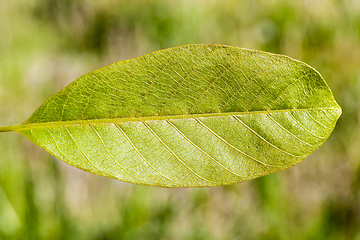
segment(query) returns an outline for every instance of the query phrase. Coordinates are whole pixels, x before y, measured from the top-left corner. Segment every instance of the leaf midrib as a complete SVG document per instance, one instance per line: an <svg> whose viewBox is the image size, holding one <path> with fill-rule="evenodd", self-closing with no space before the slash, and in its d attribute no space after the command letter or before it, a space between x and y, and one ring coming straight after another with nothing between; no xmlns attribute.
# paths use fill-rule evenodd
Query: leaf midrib
<svg viewBox="0 0 360 240"><path fill-rule="evenodd" d="M265 114L281 112L297 112L301 111L322 110L331 110L335 111L340 110L341 112L341 107L327 107L325 108L317 108L295 109L269 110L265 111L236 112L216 113L193 114L189 115L174 115L158 116L140 117L118 118L105 118L97 119L79 120L61 121L57 121L36 123L32 123L22 124L10 126L0 127L0 132L16 131L37 128L53 126L76 125L81 125L101 123L111 123L130 122L153 121L160 120L183 119L190 119L204 117L230 116L246 115L251 114Z"/></svg>

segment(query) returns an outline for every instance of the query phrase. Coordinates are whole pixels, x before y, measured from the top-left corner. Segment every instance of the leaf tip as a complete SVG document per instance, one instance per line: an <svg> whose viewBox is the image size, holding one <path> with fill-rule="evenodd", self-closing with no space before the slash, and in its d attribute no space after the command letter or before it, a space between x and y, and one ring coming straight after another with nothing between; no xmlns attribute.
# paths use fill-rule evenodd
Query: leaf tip
<svg viewBox="0 0 360 240"><path fill-rule="evenodd" d="M335 111L337 118L341 118L340 117L342 114L342 109L339 105L338 107Z"/></svg>

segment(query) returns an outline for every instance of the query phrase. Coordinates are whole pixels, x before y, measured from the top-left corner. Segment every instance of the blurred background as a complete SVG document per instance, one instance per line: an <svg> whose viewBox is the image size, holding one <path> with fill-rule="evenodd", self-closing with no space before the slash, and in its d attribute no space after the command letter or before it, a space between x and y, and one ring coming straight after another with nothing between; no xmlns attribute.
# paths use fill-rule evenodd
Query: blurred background
<svg viewBox="0 0 360 240"><path fill-rule="evenodd" d="M360 0L301 0L297 1L279 0L207 0L138 0L134 1L122 0L22 0L12 1L0 0L0 122L2 126L22 123L48 98L81 75L117 61L135 57L164 48L191 43L218 43L284 54L305 62L316 68L322 74L333 91L335 98L343 109L343 114L328 141L301 163L287 170L244 183L221 187L186 189L166 189L133 185L84 172L62 162L44 151L19 134L3 132L0 136L0 239L184 239L337 239L360 239L360 14Z"/></svg>

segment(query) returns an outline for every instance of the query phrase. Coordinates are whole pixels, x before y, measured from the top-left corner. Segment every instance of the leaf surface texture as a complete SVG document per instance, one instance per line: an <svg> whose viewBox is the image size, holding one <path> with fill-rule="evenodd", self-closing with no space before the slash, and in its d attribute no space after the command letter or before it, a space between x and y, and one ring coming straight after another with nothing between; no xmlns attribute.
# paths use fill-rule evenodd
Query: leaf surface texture
<svg viewBox="0 0 360 240"><path fill-rule="evenodd" d="M341 110L324 80L316 70L304 63L285 56L221 45L185 45L155 52L136 58L115 63L82 76L49 99L25 122L14 129L47 151L69 164L90 172L132 183L165 187L200 187L230 184L248 180L287 168L298 163L321 145L328 138L341 114Z"/></svg>

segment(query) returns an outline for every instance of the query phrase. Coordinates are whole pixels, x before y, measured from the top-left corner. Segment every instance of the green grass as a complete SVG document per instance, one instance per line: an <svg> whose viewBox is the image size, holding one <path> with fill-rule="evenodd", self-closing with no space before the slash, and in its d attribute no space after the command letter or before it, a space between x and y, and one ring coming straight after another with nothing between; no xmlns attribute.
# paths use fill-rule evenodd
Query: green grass
<svg viewBox="0 0 360 240"><path fill-rule="evenodd" d="M325 144L301 163L291 169L248 182L224 187L197 189L165 189L133 185L93 175L71 167L51 156L19 134L6 133L0 134L0 239L241 239L360 239L360 147L359 103L360 93L360 5L355 1L301 1L269 0L215 1L124 1L62 1L50 0L24 1L0 1L0 124L4 126L23 122L43 101L81 75L116 61L134 57L163 48L192 43L218 43L284 54L305 62L319 70L333 91L336 100L343 109L343 113L334 132Z"/></svg>

